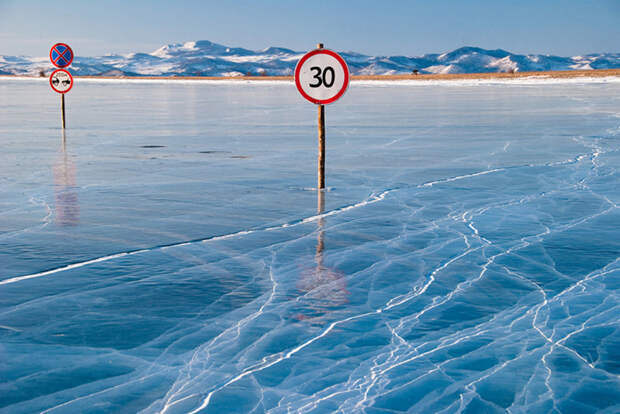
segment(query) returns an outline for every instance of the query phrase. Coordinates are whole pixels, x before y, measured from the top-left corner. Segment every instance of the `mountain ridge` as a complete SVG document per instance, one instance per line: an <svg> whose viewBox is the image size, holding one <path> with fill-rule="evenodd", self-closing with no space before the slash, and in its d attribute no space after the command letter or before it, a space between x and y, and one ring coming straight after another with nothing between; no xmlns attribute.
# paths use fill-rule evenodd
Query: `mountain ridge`
<svg viewBox="0 0 620 414"><path fill-rule="evenodd" d="M167 44L149 53L140 52L89 57L77 56L70 69L73 74L91 76L225 76L268 75L289 76L293 74L296 63L305 53L282 47L273 46L256 51L239 47L231 47L204 40ZM570 57L537 54L521 55L501 49L490 50L472 46L465 46L440 54L435 53L418 56L371 56L353 52L340 52L353 75L385 75L417 73L447 74L571 70L608 69L620 68L620 53L601 53ZM54 68L46 57L10 56L0 55L0 75L37 75L48 73Z"/></svg>

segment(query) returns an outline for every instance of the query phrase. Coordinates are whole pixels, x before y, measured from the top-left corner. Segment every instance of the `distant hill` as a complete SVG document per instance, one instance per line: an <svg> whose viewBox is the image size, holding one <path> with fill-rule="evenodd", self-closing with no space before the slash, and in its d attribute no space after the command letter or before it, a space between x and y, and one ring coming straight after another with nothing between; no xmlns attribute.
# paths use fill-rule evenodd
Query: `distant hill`
<svg viewBox="0 0 620 414"><path fill-rule="evenodd" d="M71 67L72 74L80 75L123 76L231 76L254 75L292 75L297 61L305 53L278 47L271 47L258 51L226 46L202 40L177 44L166 45L150 53L134 53L122 55L108 55L96 57L77 56ZM352 52L341 52L354 75L408 74L415 70L421 73L449 74L462 73L509 72L587 69L611 69L620 68L620 53L604 53L570 57L562 57L546 55L519 55L501 49L490 50L474 47L463 47L447 53L422 55L418 57L396 56L369 56ZM0 56L0 74L39 75L41 71L49 73L53 68L47 57Z"/></svg>

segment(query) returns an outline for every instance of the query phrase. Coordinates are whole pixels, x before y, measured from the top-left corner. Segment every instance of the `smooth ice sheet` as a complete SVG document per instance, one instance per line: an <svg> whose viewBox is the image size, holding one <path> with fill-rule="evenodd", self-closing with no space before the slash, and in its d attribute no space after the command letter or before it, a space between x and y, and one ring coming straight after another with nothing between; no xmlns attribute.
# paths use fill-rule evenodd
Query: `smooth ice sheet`
<svg viewBox="0 0 620 414"><path fill-rule="evenodd" d="M78 82L67 96L67 135L60 131L59 98L45 82L0 80L0 413L84 413L311 412L614 413L620 411L619 229L620 83L442 85L354 84L339 102L327 107L327 190L321 207L316 191L316 107L304 101L290 83L259 84Z"/></svg>

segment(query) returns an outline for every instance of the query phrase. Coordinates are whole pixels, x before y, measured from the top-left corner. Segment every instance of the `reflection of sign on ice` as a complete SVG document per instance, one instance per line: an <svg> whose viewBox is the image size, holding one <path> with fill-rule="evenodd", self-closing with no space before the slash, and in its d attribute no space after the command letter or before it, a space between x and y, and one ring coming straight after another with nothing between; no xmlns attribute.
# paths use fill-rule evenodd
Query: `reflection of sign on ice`
<svg viewBox="0 0 620 414"><path fill-rule="evenodd" d="M337 270L324 265L324 218L319 216L318 223L318 229L315 259L315 267L301 272L297 285L297 289L303 296L305 304L303 311L295 315L296 319L305 321L315 324L321 324L325 322L324 316L336 310L343 305L347 303L350 293L347 289L346 278L345 274ZM324 203L323 192L319 192L317 213L321 215L324 211Z"/></svg>
<svg viewBox="0 0 620 414"><path fill-rule="evenodd" d="M50 76L50 85L54 91L58 92L63 94L68 92L72 88L73 84L73 79L70 73L63 69L56 69Z"/></svg>
<svg viewBox="0 0 620 414"><path fill-rule="evenodd" d="M325 322L321 318L336 310L347 303L350 294L347 288L345 274L337 270L319 264L313 269L308 269L301 272L297 286L298 290L304 297L304 307L302 311L294 316L296 319L321 324Z"/></svg>
<svg viewBox="0 0 620 414"><path fill-rule="evenodd" d="M56 224L62 226L73 226L79 224L80 214L80 209L78 195L76 191L76 170L74 165L67 153L63 142L63 146L61 156L53 168L54 178L55 208L54 206Z"/></svg>

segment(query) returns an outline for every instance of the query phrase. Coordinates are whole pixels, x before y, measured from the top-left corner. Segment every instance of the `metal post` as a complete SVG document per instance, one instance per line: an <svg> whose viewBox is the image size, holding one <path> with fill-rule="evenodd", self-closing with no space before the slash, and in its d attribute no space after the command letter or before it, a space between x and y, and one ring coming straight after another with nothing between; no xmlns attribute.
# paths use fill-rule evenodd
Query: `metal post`
<svg viewBox="0 0 620 414"><path fill-rule="evenodd" d="M66 126L65 117L65 94L61 94L61 109L62 125L62 129L64 130Z"/></svg>

